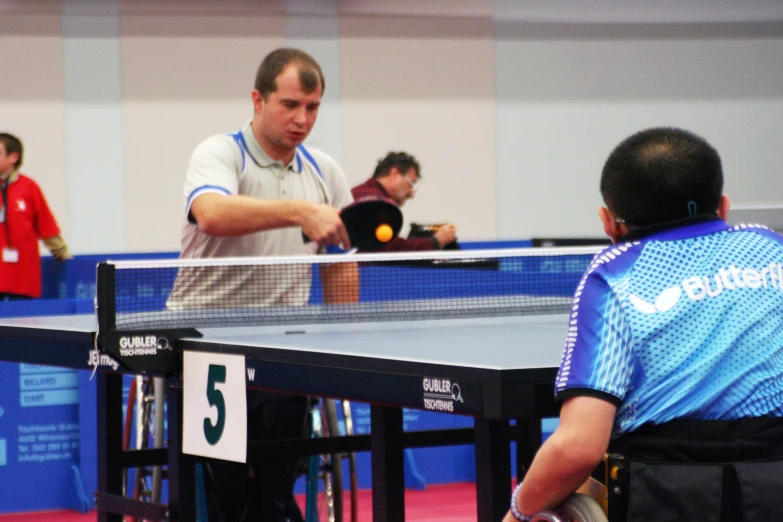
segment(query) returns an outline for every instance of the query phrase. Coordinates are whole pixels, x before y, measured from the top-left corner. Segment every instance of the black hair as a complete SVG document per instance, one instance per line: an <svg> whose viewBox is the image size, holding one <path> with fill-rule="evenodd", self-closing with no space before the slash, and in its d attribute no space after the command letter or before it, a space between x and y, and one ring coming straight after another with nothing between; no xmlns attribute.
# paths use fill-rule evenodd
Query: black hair
<svg viewBox="0 0 783 522"><path fill-rule="evenodd" d="M668 127L659 127L641 131L623 140L610 154L603 168L600 184L600 189L605 203L612 212L630 226L644 226L679 219L698 214L714 214L718 208L723 189L723 176L720 155L706 140L689 131Z"/></svg>
<svg viewBox="0 0 783 522"><path fill-rule="evenodd" d="M23 144L19 138L9 133L0 133L0 143L3 143L6 153L7 154L18 153L18 159L15 165L15 170L21 167L23 160Z"/></svg>
<svg viewBox="0 0 783 522"><path fill-rule="evenodd" d="M400 173L405 174L412 168L415 168L417 175L421 178L421 171L420 166L415 157L404 152L389 152L385 157L379 160L372 177L377 178L382 177L388 174L395 166Z"/></svg>

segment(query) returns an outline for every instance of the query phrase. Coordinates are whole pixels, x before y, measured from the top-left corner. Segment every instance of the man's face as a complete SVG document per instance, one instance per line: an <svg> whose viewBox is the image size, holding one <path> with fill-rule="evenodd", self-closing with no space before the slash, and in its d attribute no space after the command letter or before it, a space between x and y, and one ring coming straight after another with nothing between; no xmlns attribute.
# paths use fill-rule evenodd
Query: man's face
<svg viewBox="0 0 783 522"><path fill-rule="evenodd" d="M416 192L416 188L419 178L418 171L414 168L410 168L404 173L393 167L390 171L389 175L391 180L390 189L387 189L392 199L396 202L398 206L403 206L406 201L414 197Z"/></svg>
<svg viewBox="0 0 783 522"><path fill-rule="evenodd" d="M0 178L3 178L10 174L14 169L19 157L18 153L7 154L4 143L0 142Z"/></svg>
<svg viewBox="0 0 783 522"><path fill-rule="evenodd" d="M297 65L293 64L285 68L276 79L277 90L264 99L258 91L253 91L253 98L255 113L253 125L256 136L263 149L274 159L287 162L292 158L296 147L306 139L315 124L321 101L323 89L320 85L308 94L302 89L299 79L299 70Z"/></svg>

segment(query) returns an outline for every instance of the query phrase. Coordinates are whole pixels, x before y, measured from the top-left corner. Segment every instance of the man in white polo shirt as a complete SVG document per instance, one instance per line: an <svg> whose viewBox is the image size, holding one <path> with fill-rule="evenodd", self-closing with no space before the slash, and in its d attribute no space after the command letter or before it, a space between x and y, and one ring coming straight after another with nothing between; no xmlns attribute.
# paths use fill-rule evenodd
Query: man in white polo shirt
<svg viewBox="0 0 783 522"><path fill-rule="evenodd" d="M350 242L338 211L353 201L345 175L335 160L321 151L301 145L315 123L324 87L323 75L316 61L301 51L281 48L267 56L259 69L253 94L254 118L235 134L212 136L197 146L191 158L185 186L186 209L182 237L182 258L202 258L315 254L320 246L350 246ZM310 282L309 273L299 272L297 276L280 277L279 268L256 267L243 271L228 269L180 273L168 303L170 309L230 306L264 306L272 304L305 304L309 296ZM303 232L311 241L303 241Z"/></svg>
<svg viewBox="0 0 783 522"><path fill-rule="evenodd" d="M302 145L316 121L325 83L321 68L311 56L297 49L277 49L265 57L259 67L252 96L254 118L235 134L212 136L197 146L191 158L185 186L186 207L182 238L182 258L212 258L245 256L314 255L324 246L352 246L338 211L353 201L347 181L339 165L325 153ZM167 306L171 309L259 307L273 305L304 305L309 301L310 272L287 268L255 266L251 268L224 267L180 270ZM220 460L209 461L208 497L218 506L211 506L210 520L299 521L303 519L292 494L296 473L296 458L269 458L247 463L253 468L249 478L247 466ZM248 440L302 437L308 405L307 398L248 390ZM335 264L321 271L326 302L349 302L359 299L355 264Z"/></svg>

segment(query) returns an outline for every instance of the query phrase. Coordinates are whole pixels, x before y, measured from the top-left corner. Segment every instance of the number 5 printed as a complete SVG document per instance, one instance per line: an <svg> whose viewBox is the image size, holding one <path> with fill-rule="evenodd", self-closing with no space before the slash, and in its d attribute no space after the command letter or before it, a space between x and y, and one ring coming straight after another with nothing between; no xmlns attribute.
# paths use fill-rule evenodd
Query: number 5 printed
<svg viewBox="0 0 783 522"><path fill-rule="evenodd" d="M183 386L182 447L183 453L238 462L246 462L247 442L246 379L245 356L217 353L183 350Z"/></svg>
<svg viewBox="0 0 783 522"><path fill-rule="evenodd" d="M210 364L207 379L207 389L206 391L207 399L211 407L216 407L217 411L217 420L215 425L213 425L210 417L204 418L203 423L204 434L208 443L213 446L221 439L225 425L226 409L225 400L222 392L215 387L216 383L226 383L226 367L223 365Z"/></svg>

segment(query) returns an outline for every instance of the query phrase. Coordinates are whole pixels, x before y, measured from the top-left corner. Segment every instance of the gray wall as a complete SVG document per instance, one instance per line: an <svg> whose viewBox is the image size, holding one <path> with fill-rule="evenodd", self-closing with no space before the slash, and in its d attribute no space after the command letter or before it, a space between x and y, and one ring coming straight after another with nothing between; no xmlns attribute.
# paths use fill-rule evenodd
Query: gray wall
<svg viewBox="0 0 783 522"><path fill-rule="evenodd" d="M321 62L327 76L327 90L319 120L309 142L340 160L352 184L362 182L388 150L407 150L421 159L424 179L417 197L405 207L406 221L456 222L463 240L521 239L536 236L600 236L595 210L601 204L597 186L601 166L610 148L631 132L654 125L677 125L704 135L723 155L729 197L738 205L783 204L783 5L780 1L637 0L620 4L606 0L588 2L495 0L328 0L310 1L96 0L30 1L0 1L0 128L21 135L27 148L24 171L40 182L75 253L178 250L184 174L192 148L207 135L235 130L251 117L250 93L257 63L269 51L284 44L305 48Z"/></svg>

